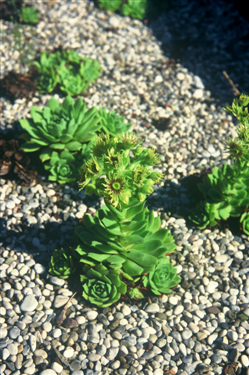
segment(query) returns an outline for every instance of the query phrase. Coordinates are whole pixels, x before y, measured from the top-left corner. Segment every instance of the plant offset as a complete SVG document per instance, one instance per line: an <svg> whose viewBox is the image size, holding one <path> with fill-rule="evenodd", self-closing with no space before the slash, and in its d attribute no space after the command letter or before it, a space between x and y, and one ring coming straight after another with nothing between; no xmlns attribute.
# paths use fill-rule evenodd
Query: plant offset
<svg viewBox="0 0 249 375"><path fill-rule="evenodd" d="M213 226L217 224L217 220L225 220L230 217L240 217L241 226L244 232L249 236L249 216L247 212L249 208L249 194L248 190L249 182L249 117L247 105L249 104L249 95L242 94L239 98L233 101L232 106L227 105L224 109L229 113L235 116L238 120L240 124L237 130L237 137L230 139L227 143L227 149L230 158L235 161L233 165L224 164L221 169L217 167L214 168L212 173L203 178L203 183L198 184L198 189L202 192L205 199L198 204L192 211L190 218L200 229L204 229L208 225Z"/></svg>
<svg viewBox="0 0 249 375"><path fill-rule="evenodd" d="M55 251L51 259L49 273L66 278L73 273L76 267L83 290L83 297L99 307L109 306L120 299L123 294L129 293L130 298L143 298L142 289L149 289L155 294L169 293L179 283L180 279L176 270L170 262L168 256L176 247L168 230L160 228L161 222L160 217L154 217L154 212L145 207L146 196L154 191L152 186L160 182L163 176L160 172L153 171L152 167L157 165L160 161L159 155L152 149L146 149L140 145L138 138L132 133L124 133L115 137L104 134L98 135L92 145L92 158L83 165L81 189L85 187L85 193L90 194L94 193L104 198L105 203L97 213L94 218L90 215L84 215L82 224L75 228L77 236L73 238L69 248Z"/></svg>
<svg viewBox="0 0 249 375"><path fill-rule="evenodd" d="M89 85L97 79L101 74L101 67L97 61L87 58L80 57L75 50L65 51L64 49L62 52L58 51L55 53L51 53L47 56L46 51L41 54L40 62L34 62L34 64L37 68L40 74L40 78L37 86L41 94L42 93L50 93L54 91L57 86L60 90L68 95L74 96L80 94L87 89Z"/></svg>
<svg viewBox="0 0 249 375"><path fill-rule="evenodd" d="M102 109L92 108L87 110L84 102L79 97L75 102L69 95L63 101L62 105L53 97L48 101L48 106L41 109L35 106L31 106L31 119L21 119L20 124L26 132L20 136L26 141L21 146L24 151L29 152L40 151L40 160L47 163L43 167L50 172L49 181L57 181L61 184L69 183L79 181L80 177L80 170L82 163L91 157L91 152L90 145L95 136L99 132L111 133L113 136L129 129L131 125L128 123L124 123L124 117L117 115L115 111L107 112L106 108Z"/></svg>

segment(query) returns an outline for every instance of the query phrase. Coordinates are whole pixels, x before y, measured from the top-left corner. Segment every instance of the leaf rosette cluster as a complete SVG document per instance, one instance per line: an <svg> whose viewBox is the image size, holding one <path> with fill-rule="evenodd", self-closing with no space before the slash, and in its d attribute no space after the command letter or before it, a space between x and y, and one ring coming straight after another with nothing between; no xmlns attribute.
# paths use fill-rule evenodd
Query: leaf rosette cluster
<svg viewBox="0 0 249 375"><path fill-rule="evenodd" d="M154 271L150 272L148 275L143 277L143 284L146 288L150 287L153 293L159 295L169 293L171 292L172 288L176 286L180 282L181 278L177 274L177 270L170 262L169 258L166 257L161 260L157 266Z"/></svg>
<svg viewBox="0 0 249 375"><path fill-rule="evenodd" d="M107 112L106 108L101 109L99 107L98 114L101 118L100 122L103 133L104 132L113 136L116 136L118 132L119 134L128 132L131 126L130 122L129 124L124 122L124 117L119 115L117 115L115 111L111 111Z"/></svg>
<svg viewBox="0 0 249 375"><path fill-rule="evenodd" d="M205 200L201 201L193 210L189 218L197 225L199 229L203 229L208 225L213 226L217 224L217 220L225 220L230 217L239 217L249 206L249 194L248 190L249 182L249 119L248 108L244 108L249 102L249 96L242 94L239 99L234 100L232 106L226 106L225 110L238 118L240 125L237 129L238 136L233 140L230 139L227 143L227 150L234 161L233 165L224 164L222 168L214 167L212 174L209 174L203 178L203 182L197 185L199 189L202 193ZM242 215L241 219L243 230L247 233L246 215Z"/></svg>
<svg viewBox="0 0 249 375"><path fill-rule="evenodd" d="M40 78L37 86L41 93L49 93L55 90L57 84L61 91L66 93L68 95L74 96L80 94L87 89L89 85L97 79L101 74L101 67L97 61L87 58L80 57L75 50L68 51L64 50L48 54L44 51L41 55L40 62L34 62L34 64L37 68L40 74Z"/></svg>
<svg viewBox="0 0 249 375"><path fill-rule="evenodd" d="M121 279L120 274L114 271L111 271L101 264L100 264L93 268L88 266L84 266L82 270L84 274L79 277L82 283L83 291L83 297L87 300L96 305L103 308L107 307L116 302L120 299L121 295L126 293L127 287L125 283Z"/></svg>
<svg viewBox="0 0 249 375"><path fill-rule="evenodd" d="M29 133L22 136L26 141L22 146L23 150L27 152L32 152L42 149L40 156L42 162L50 159L53 151L61 151L66 150L71 152L75 152L81 150L84 143L91 141L95 136L101 125L99 124L100 118L95 107L87 110L86 105L80 98L75 101L69 96L64 99L62 105L53 97L49 100L48 105L44 109L34 106L31 107L31 119L21 119L20 123L23 129Z"/></svg>
<svg viewBox="0 0 249 375"><path fill-rule="evenodd" d="M131 298L143 298L142 287L136 287L136 283L143 282L156 294L169 293L181 279L176 275L177 271L165 256L171 253L176 247L173 237L168 230L161 228L161 221L159 216L155 217L154 212L145 207L146 196L154 191L153 186L161 181L163 175L151 168L160 162L160 156L152 149L146 149L140 145L137 137L131 133L123 133L114 137L101 133L91 144L92 158L85 162L82 168L82 178L81 189L85 187L85 193L90 194L94 193L104 198L105 203L97 212L95 217L85 214L80 225L75 228L76 236L72 237L71 249L74 260L78 267L83 289L83 297L89 301L101 307L109 306L127 292L127 284L131 283L133 288L129 288L129 294Z"/></svg>
<svg viewBox="0 0 249 375"><path fill-rule="evenodd" d="M22 7L20 17L21 20L26 23L38 23L39 21L39 13L34 9L36 8L30 7Z"/></svg>
<svg viewBox="0 0 249 375"><path fill-rule="evenodd" d="M125 277L130 280L147 272L154 271L157 266L160 259L164 259L166 253L171 253L176 247L171 234L166 229L160 228L161 222L160 217L154 217L154 211L149 211L144 202L139 202L136 198L131 198L128 206L123 204L120 211L108 203L100 208L94 218L90 215L84 215L82 224L74 229L78 237L78 244L73 253L79 262L91 266L102 263L109 269L119 271Z"/></svg>
<svg viewBox="0 0 249 375"><path fill-rule="evenodd" d="M108 9L114 12L119 10L121 14L125 16L131 16L132 18L136 18L141 20L145 17L147 2L146 0L128 0L124 2L123 0L98 0L98 3L101 8Z"/></svg>

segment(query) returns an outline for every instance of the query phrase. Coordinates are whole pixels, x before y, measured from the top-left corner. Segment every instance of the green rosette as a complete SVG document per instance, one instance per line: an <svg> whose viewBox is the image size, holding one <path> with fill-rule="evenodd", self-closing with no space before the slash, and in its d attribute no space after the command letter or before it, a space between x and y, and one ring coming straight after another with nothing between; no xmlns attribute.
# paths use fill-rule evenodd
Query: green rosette
<svg viewBox="0 0 249 375"><path fill-rule="evenodd" d="M83 266L83 273L80 277L82 283L83 291L83 297L90 302L102 308L107 307L118 301L120 299L121 295L126 293L127 289L126 284L122 282L119 274L109 270L101 264L100 264L94 268L87 266Z"/></svg>
<svg viewBox="0 0 249 375"><path fill-rule="evenodd" d="M55 249L52 256L51 257L50 264L49 273L55 276L57 276L63 279L67 279L75 270L76 267L70 250L65 250L63 249L59 250Z"/></svg>
<svg viewBox="0 0 249 375"><path fill-rule="evenodd" d="M149 286L152 292L157 295L170 293L175 286L180 282L181 278L177 274L177 270L170 262L169 258L166 257L160 261L155 270L150 272L147 276L143 276L143 284L147 289Z"/></svg>

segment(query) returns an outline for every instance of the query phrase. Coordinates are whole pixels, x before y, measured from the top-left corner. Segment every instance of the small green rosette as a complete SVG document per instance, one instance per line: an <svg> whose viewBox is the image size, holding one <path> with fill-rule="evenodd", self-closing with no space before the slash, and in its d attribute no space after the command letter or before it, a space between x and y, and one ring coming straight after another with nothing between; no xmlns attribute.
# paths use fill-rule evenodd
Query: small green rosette
<svg viewBox="0 0 249 375"><path fill-rule="evenodd" d="M246 213L243 213L240 219L240 222L242 226L242 228L245 234L249 235L249 212L244 212Z"/></svg>
<svg viewBox="0 0 249 375"><path fill-rule="evenodd" d="M158 295L163 294L170 293L175 286L180 282L181 278L177 274L177 270L170 262L169 257L164 257L166 258L162 259L154 271L151 271L148 275L143 277L143 284L146 288L149 286L154 294Z"/></svg>
<svg viewBox="0 0 249 375"><path fill-rule="evenodd" d="M96 305L100 307L107 307L111 305L120 299L121 295L126 293L127 289L126 285L123 281L122 283L119 273L113 271L109 271L106 267L100 264L94 268L87 266L83 266L83 275L80 275L81 282L83 283L83 297L87 300Z"/></svg>
<svg viewBox="0 0 249 375"><path fill-rule="evenodd" d="M65 250L63 249L59 250L55 249L52 256L51 257L50 264L49 273L55 276L59 277L63 279L67 279L75 270L76 267L73 260L70 250Z"/></svg>

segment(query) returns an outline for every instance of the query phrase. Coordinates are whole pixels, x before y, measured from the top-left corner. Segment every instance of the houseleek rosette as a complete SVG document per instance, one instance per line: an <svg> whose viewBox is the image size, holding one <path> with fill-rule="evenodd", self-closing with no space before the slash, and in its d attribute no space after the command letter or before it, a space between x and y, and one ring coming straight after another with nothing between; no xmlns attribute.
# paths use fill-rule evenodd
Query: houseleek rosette
<svg viewBox="0 0 249 375"><path fill-rule="evenodd" d="M80 169L83 160L87 161L91 156L91 151L90 147L91 143L87 144L84 144L81 151L74 153L70 153L69 151L65 150L60 153L53 151L49 162L44 164L44 168L50 172L48 179L51 181L57 181L61 184L69 183L79 181L80 177Z"/></svg>
<svg viewBox="0 0 249 375"><path fill-rule="evenodd" d="M150 287L150 288L153 293L158 295L163 294L170 293L175 286L180 282L181 278L177 274L177 270L170 262L169 257L164 257L166 258L161 259L154 271L152 271L147 275L143 277L143 284L146 288Z"/></svg>
<svg viewBox="0 0 249 375"><path fill-rule="evenodd" d="M159 261L164 258L166 253L170 253L177 247L173 241L173 237L168 230L160 227L161 222L160 217L154 217L154 212L144 207L145 203L141 202L134 198L130 198L129 205L122 204L119 210L115 208L110 204L103 205L97 212L94 218L90 215L84 215L83 220L81 225L75 228L78 241L74 247L73 256L81 263L93 266L103 263L108 269L112 269L118 271L125 277L130 280L134 280L135 277L154 270L157 266Z"/></svg>
<svg viewBox="0 0 249 375"><path fill-rule="evenodd" d="M96 305L103 308L111 305L120 299L121 295L126 293L127 288L125 283L121 281L120 275L113 271L108 270L106 267L100 264L94 268L87 266L83 266L83 274L79 277L82 283L83 291L83 297L87 300Z"/></svg>
<svg viewBox="0 0 249 375"><path fill-rule="evenodd" d="M248 190L249 182L249 170L247 161L240 161L236 159L233 165L224 164L221 169L217 167L214 167L213 172L203 178L203 183L198 184L198 188L203 194L206 200L199 203L192 211L192 213L189 218L201 229L205 228L208 225L216 225L216 220L227 219L231 216L234 217L240 216L249 205L249 194Z"/></svg>
<svg viewBox="0 0 249 375"><path fill-rule="evenodd" d="M248 211L244 213L243 213L240 219L240 222L242 226L242 228L245 234L249 235L249 213Z"/></svg>
<svg viewBox="0 0 249 375"><path fill-rule="evenodd" d="M75 181L79 179L80 175L79 170L81 164L79 160L78 161L76 156L65 150L60 153L53 151L49 163L45 164L44 168L50 172L49 181L57 181L61 184L70 183Z"/></svg>
<svg viewBox="0 0 249 375"><path fill-rule="evenodd" d="M49 272L51 274L59 277L63 279L67 279L75 270L75 264L72 256L72 252L69 250L65 250L63 249L59 250L55 249L52 256L51 256Z"/></svg>
<svg viewBox="0 0 249 375"><path fill-rule="evenodd" d="M38 88L41 93L53 92L58 82L60 90L71 96L82 94L91 83L101 75L102 68L97 61L87 58L80 57L75 50L68 51L64 50L48 54L44 51L41 55L40 62L34 62L34 64L37 68L41 76L38 84ZM49 79L50 76L53 79Z"/></svg>
<svg viewBox="0 0 249 375"><path fill-rule="evenodd" d="M22 149L27 152L36 151L42 149L40 156L42 162L49 160L53 151L59 152L65 150L72 152L78 151L82 149L84 143L91 141L95 136L101 125L98 124L100 120L99 116L96 115L96 108L94 107L86 111L86 105L81 98L77 99L75 103L73 99L69 96L64 99L62 105L53 97L49 100L48 105L43 110L38 107L34 106L31 109L31 119L23 119L19 121L23 129L27 131L27 133L21 136L27 141L22 145Z"/></svg>
<svg viewBox="0 0 249 375"><path fill-rule="evenodd" d="M112 135L115 136L119 133L125 133L130 129L131 125L130 123L125 123L124 121L124 117L119 115L117 115L115 111L111 111L107 112L105 108L101 109L100 107L98 110L98 114L101 118L101 119L100 123L104 132Z"/></svg>

